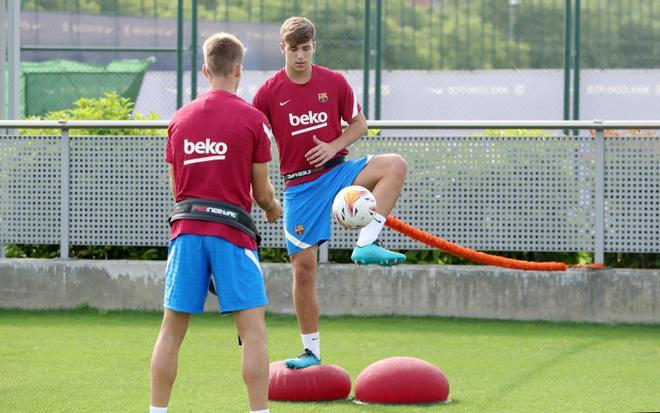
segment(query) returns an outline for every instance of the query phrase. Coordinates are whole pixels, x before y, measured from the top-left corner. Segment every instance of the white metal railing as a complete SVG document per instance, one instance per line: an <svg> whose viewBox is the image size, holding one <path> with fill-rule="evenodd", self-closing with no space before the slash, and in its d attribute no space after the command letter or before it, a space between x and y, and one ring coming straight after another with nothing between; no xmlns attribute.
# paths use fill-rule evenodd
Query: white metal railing
<svg viewBox="0 0 660 413"><path fill-rule="evenodd" d="M410 130L421 129L542 129L550 130L589 129L599 130L620 129L660 129L660 120L650 120L630 121L626 120L556 121L533 120L527 121L439 121L431 120L425 121L371 120L367 122L370 129L406 129ZM38 120L34 121L14 120L0 120L0 129L36 128L41 129L74 129L97 128L119 129L166 128L169 124L169 120L134 121L130 120L120 121L108 120L68 121Z"/></svg>

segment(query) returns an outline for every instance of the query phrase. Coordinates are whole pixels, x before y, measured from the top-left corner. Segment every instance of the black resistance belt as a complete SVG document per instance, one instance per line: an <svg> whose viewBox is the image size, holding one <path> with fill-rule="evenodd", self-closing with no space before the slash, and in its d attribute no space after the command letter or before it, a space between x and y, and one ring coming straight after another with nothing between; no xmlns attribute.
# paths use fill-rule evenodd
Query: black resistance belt
<svg viewBox="0 0 660 413"><path fill-rule="evenodd" d="M331 168L345 162L345 156L341 155L330 160L320 167L303 170L298 171L290 173L284 175L285 184L296 179L304 177L323 170Z"/></svg>
<svg viewBox="0 0 660 413"><path fill-rule="evenodd" d="M207 221L220 223L231 226L240 230L247 234L256 241L257 245L260 245L261 238L258 232L254 221L249 213L243 209L235 205L220 201L192 198L177 203L168 221L171 226L174 221L181 219L186 219Z"/></svg>

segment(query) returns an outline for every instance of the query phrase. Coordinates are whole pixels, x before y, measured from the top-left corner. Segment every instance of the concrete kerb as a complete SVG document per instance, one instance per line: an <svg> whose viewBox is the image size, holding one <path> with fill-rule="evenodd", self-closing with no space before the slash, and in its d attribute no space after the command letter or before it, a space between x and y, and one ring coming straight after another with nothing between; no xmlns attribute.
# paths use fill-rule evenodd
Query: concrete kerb
<svg viewBox="0 0 660 413"><path fill-rule="evenodd" d="M319 268L317 286L322 313L326 315L393 315L440 316L524 320L570 321L607 323L639 323L660 324L660 270L605 269L601 270L576 269L563 272L537 272L513 270L483 266L404 265L392 268L362 267L346 264L321 264ZM0 308L39 309L65 309L85 305L105 309L162 310L165 261L0 259ZM270 302L269 313L294 314L291 294L291 272L289 264L262 264ZM214 298L207 300L206 310L215 312L218 306Z"/></svg>

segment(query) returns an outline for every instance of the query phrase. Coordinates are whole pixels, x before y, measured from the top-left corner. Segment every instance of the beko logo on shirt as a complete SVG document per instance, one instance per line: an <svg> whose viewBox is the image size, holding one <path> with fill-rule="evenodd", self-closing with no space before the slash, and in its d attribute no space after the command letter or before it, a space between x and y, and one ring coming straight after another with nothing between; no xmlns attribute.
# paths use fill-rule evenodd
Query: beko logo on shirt
<svg viewBox="0 0 660 413"><path fill-rule="evenodd" d="M188 141L186 138L184 141L184 151L186 154L190 154L194 153L199 154L217 154L221 155L227 153L227 145L223 142L213 142L208 137L205 141L195 142Z"/></svg>
<svg viewBox="0 0 660 413"><path fill-rule="evenodd" d="M311 111L311 110L306 113L298 116L291 113L289 113L289 117L290 125L294 127L298 126L313 125L309 127L297 130L291 133L295 135L317 129L327 126L328 114L325 112L316 113Z"/></svg>
<svg viewBox="0 0 660 413"><path fill-rule="evenodd" d="M227 145L223 142L215 142L208 138L204 141L194 142L184 139L184 154L189 155L195 154L202 155L212 155L204 157L188 159L184 161L184 165L215 160L224 160L228 149Z"/></svg>
<svg viewBox="0 0 660 413"><path fill-rule="evenodd" d="M327 122L328 116L326 112L315 113L309 110L308 113L297 116L290 113L289 116L291 126L305 125L316 124L320 123Z"/></svg>

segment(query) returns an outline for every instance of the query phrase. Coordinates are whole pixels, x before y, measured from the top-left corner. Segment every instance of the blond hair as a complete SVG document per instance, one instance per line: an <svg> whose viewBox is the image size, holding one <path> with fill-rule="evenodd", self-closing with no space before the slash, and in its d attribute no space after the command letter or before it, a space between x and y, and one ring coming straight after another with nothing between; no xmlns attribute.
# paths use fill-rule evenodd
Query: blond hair
<svg viewBox="0 0 660 413"><path fill-rule="evenodd" d="M242 43L238 38L231 34L222 32L224 33L217 33L209 37L203 44L204 60L208 71L211 75L216 76L221 75L226 76L230 74L236 66L242 64L245 48Z"/></svg>
<svg viewBox="0 0 660 413"><path fill-rule="evenodd" d="M304 17L295 16L287 19L282 25L280 29L280 36L282 41L289 46L297 46L311 40L314 41L316 32L314 24L308 19Z"/></svg>

